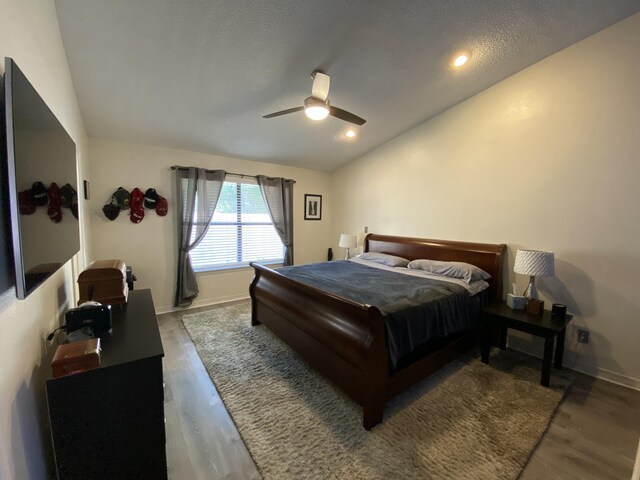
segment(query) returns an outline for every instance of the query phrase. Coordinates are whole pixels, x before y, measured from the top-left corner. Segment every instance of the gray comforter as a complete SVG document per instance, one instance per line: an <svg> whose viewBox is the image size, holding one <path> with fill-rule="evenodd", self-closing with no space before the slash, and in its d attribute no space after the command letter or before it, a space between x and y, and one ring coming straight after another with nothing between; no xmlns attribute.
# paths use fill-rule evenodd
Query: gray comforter
<svg viewBox="0 0 640 480"><path fill-rule="evenodd" d="M378 307L384 316L391 370L395 371L399 361L402 357L410 354L430 340L474 329L478 324L478 301L474 301L465 288L451 283L407 275L374 268L348 261L335 261L306 265L277 268L278 272L285 276L360 303Z"/></svg>

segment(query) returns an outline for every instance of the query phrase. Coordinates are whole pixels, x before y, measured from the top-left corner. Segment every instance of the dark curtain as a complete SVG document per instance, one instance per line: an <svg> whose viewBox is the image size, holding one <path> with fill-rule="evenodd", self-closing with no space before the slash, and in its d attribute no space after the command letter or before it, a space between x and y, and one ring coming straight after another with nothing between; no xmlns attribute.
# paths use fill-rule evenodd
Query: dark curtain
<svg viewBox="0 0 640 480"><path fill-rule="evenodd" d="M174 306L179 307L189 306L199 292L198 286L189 255L190 251L198 245L208 230L226 175L224 170L209 171L193 167L185 168L174 169L175 176L178 212L176 216L178 237L178 260L176 290Z"/></svg>
<svg viewBox="0 0 640 480"><path fill-rule="evenodd" d="M263 198L268 208L273 223L279 236L285 247L284 260L284 265L287 266L293 265L293 186L295 181L281 178L275 178L258 175L257 179Z"/></svg>

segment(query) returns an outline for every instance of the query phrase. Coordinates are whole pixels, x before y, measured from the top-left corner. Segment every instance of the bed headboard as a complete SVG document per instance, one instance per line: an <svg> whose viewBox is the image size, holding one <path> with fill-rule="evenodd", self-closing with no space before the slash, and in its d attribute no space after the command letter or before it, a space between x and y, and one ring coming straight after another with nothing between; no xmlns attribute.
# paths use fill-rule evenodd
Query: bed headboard
<svg viewBox="0 0 640 480"><path fill-rule="evenodd" d="M379 252L399 256L410 260L421 259L428 259L446 261L457 261L469 263L475 265L489 273L492 277L489 281L489 292L492 299L501 300L503 295L502 279L503 263L505 256L506 244L490 244L415 238L373 234L369 234L365 237L364 246L364 252Z"/></svg>

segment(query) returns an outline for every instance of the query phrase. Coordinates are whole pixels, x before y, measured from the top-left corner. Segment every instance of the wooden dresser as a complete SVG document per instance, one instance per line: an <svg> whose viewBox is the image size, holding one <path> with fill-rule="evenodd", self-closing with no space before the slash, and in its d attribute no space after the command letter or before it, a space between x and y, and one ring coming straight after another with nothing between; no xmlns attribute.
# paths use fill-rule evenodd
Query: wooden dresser
<svg viewBox="0 0 640 480"><path fill-rule="evenodd" d="M47 399L58 479L167 479L165 440L164 403L162 360L164 354L150 289L130 291L126 307L113 309L113 327L111 332L101 336L101 367L90 371L47 381Z"/></svg>

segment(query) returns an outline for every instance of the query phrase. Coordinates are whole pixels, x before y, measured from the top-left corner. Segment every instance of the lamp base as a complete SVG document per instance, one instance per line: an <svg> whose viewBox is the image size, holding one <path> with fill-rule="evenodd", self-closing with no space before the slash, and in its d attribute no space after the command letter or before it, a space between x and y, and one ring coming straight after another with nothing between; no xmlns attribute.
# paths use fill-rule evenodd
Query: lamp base
<svg viewBox="0 0 640 480"><path fill-rule="evenodd" d="M523 293L523 296L533 299L537 299L538 297L538 293L535 284L535 276L531 275L529 283L526 289Z"/></svg>
<svg viewBox="0 0 640 480"><path fill-rule="evenodd" d="M349 260L350 258L350 249L348 248L346 248L346 253L345 260Z"/></svg>

